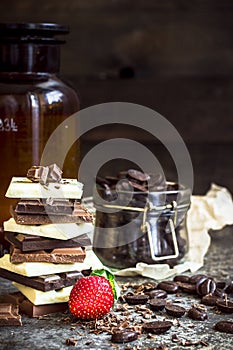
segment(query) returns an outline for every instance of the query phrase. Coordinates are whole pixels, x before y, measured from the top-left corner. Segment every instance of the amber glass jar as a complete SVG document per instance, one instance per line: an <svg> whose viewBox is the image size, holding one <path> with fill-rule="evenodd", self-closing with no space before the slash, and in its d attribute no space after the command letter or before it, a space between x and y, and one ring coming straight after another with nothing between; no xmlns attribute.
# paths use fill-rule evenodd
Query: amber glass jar
<svg viewBox="0 0 233 350"><path fill-rule="evenodd" d="M57 126L69 116L79 110L79 99L75 90L58 77L60 62L60 45L66 42L59 37L69 32L68 27L51 23L18 23L16 24L0 24L0 147L1 151L0 156L1 169L0 174L0 226L3 221L9 218L9 212L10 200L5 198L5 193L12 176L24 176L29 168L40 163L40 158L45 144L49 137ZM79 161L79 147L77 143L70 151L67 157L65 166L63 168L63 175L67 177L77 177Z"/></svg>

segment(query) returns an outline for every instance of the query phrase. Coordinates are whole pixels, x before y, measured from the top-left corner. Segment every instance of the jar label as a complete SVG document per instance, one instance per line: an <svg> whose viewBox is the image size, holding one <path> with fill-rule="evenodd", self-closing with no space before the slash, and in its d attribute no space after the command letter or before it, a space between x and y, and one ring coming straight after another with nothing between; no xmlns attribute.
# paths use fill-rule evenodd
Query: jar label
<svg viewBox="0 0 233 350"><path fill-rule="evenodd" d="M3 118L5 119L0 118L0 132L5 131L5 132L9 132L11 131L16 132L18 131L18 127L16 123L14 118Z"/></svg>

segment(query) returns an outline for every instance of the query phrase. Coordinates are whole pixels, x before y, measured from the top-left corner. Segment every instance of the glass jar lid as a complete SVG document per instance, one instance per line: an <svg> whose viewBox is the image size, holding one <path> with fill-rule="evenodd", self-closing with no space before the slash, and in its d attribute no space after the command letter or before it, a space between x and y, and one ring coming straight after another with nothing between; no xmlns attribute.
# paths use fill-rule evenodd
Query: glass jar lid
<svg viewBox="0 0 233 350"><path fill-rule="evenodd" d="M68 26L55 23L27 23L21 22L23 23L0 23L0 41L17 42L38 42L49 41L52 43L64 43L64 40L58 39L55 35L69 34L69 28Z"/></svg>

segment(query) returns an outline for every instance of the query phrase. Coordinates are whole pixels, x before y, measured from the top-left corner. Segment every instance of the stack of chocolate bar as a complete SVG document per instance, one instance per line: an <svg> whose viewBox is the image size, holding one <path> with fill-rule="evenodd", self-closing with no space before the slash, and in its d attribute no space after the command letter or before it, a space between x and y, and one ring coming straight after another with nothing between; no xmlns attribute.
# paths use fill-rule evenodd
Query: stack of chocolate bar
<svg viewBox="0 0 233 350"><path fill-rule="evenodd" d="M19 305L20 310L33 317L66 309L69 295L73 285L82 275L81 271L89 269L93 266L98 267L102 266L90 248L91 242L88 235L93 229L93 216L81 203L83 185L74 179L62 179L60 169L54 164L47 167L38 166L30 168L25 178L13 177L6 194L9 198L18 198L17 204L11 208L12 217L4 223L5 238L10 244L10 252L0 259L0 277L9 279L20 292L9 295L2 301Z"/></svg>

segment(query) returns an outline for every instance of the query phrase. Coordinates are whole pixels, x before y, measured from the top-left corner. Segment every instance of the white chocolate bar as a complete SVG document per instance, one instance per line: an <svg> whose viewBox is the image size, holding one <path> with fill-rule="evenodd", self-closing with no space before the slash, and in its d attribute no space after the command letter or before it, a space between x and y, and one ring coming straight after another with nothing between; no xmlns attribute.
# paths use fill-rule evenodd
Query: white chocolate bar
<svg viewBox="0 0 233 350"><path fill-rule="evenodd" d="M46 186L39 183L30 181L27 177L13 177L9 186L6 193L6 197L13 198L25 198L29 199L32 198L59 198L59 199L63 198L70 199L81 199L83 192L83 184L75 179L69 179L63 178L60 183L49 183Z"/></svg>
<svg viewBox="0 0 233 350"><path fill-rule="evenodd" d="M17 224L13 218L11 218L3 223L4 231L34 235L48 238L52 238L56 239L65 240L71 239L79 236L83 234L92 234L95 226L91 223L87 223L77 224L73 223L57 224L33 225L29 225Z"/></svg>
<svg viewBox="0 0 233 350"><path fill-rule="evenodd" d="M41 262L26 262L22 263L14 264L10 262L10 254L5 254L0 260L0 267L7 270L21 275L29 277L33 277L43 275L54 274L63 272L74 271L80 271L92 268L95 269L103 268L103 265L92 250L86 250L86 257L82 263L58 264L49 263Z"/></svg>
<svg viewBox="0 0 233 350"><path fill-rule="evenodd" d="M35 305L51 304L55 303L68 302L70 293L73 286L66 287L58 290L53 290L45 292L39 290L14 282L11 283L27 298Z"/></svg>

